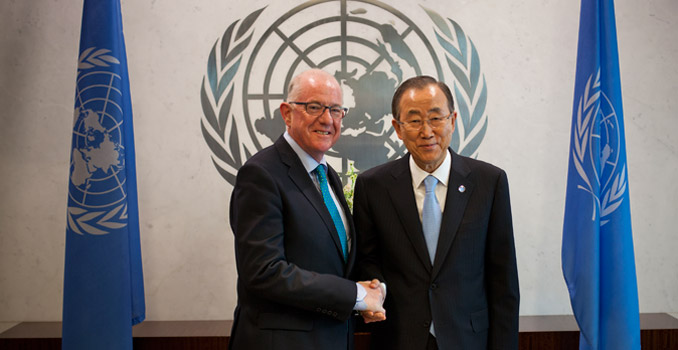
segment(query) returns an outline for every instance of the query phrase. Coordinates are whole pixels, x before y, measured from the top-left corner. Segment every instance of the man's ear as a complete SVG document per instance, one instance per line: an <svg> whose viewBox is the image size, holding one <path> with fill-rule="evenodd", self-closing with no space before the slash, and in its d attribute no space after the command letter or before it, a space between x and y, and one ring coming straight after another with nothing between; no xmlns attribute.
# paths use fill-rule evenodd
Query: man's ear
<svg viewBox="0 0 678 350"><path fill-rule="evenodd" d="M284 102L283 101L280 105L279 109L282 117L287 127L288 125L288 128L291 124L292 112L291 107L288 103Z"/></svg>
<svg viewBox="0 0 678 350"><path fill-rule="evenodd" d="M452 131L453 133L456 127L456 125L455 123L458 115L456 110L455 112L454 110L452 117L451 116L452 124Z"/></svg>
<svg viewBox="0 0 678 350"><path fill-rule="evenodd" d="M401 126L395 118L392 119L392 124L397 134L398 138L402 140L403 138L401 134L402 130L401 131Z"/></svg>

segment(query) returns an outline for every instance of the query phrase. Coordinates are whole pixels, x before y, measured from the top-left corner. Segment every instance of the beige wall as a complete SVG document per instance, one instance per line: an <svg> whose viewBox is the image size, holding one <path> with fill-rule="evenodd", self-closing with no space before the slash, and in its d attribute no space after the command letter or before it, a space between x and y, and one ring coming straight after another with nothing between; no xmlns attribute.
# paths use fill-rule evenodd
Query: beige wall
<svg viewBox="0 0 678 350"><path fill-rule="evenodd" d="M232 188L215 170L200 130L201 111L199 92L210 48L228 25L256 9L269 5L255 25L260 30L300 1L202 1L122 1L134 113L147 313L148 320L230 319L236 300L232 236L228 223L228 201ZM478 157L506 169L511 186L522 298L522 315L571 314L569 301L559 265L579 12L578 1L414 1L387 1L405 13L421 16L420 4L457 21L476 43L487 82L489 126ZM0 322L61 320L61 309L67 188L76 66L82 1L4 1L0 5L0 220ZM678 169L678 117L678 40L678 4L675 0L616 1L628 157L630 190L641 312L678 312L678 260L675 218L678 207L678 186L675 180Z"/></svg>

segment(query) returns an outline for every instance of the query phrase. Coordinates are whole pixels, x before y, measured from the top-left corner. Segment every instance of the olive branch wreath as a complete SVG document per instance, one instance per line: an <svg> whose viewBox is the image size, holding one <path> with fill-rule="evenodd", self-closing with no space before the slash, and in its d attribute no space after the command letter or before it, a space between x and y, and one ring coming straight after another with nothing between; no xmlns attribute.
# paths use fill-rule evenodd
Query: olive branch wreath
<svg viewBox="0 0 678 350"><path fill-rule="evenodd" d="M445 19L435 12L422 6L437 28L434 32L439 43L446 53L445 57L449 67L455 78L454 89L458 113L458 118L462 121L457 123L456 131L453 136L451 145L458 153L466 156L477 157L479 147L485 135L488 124L488 116L485 112L487 101L487 87L484 75L481 76L480 62L478 52L473 42L466 34L458 23L449 18Z"/></svg>
<svg viewBox="0 0 678 350"><path fill-rule="evenodd" d="M580 185L576 187L591 194L593 203L592 215L591 220L595 220L596 214L596 209L600 207L600 226L605 225L609 220L603 219L618 208L623 201L623 195L626 190L626 164L624 164L621 170L617 173L611 186L608 190L604 192L602 204L597 194L594 191L591 181L583 166L593 125L596 120L595 117L600 109L600 100L602 92L600 89L600 70L598 70L594 79L593 73L589 78L585 86L584 93L579 100L573 138L574 144L572 154L576 171L587 187ZM600 180L596 177L596 181Z"/></svg>
<svg viewBox="0 0 678 350"><path fill-rule="evenodd" d="M83 51L80 55L78 61L78 70L82 70L92 68L96 66L109 67L109 66L106 62L114 64L120 64L119 60L113 56L107 55L112 51L107 49L101 49L94 51L96 49L94 46Z"/></svg>
<svg viewBox="0 0 678 350"><path fill-rule="evenodd" d="M240 66L244 51L251 42L253 31L252 26L265 7L251 13L238 25L239 19L232 23L225 31L221 38L216 41L212 48L208 59L207 72L201 84L201 103L203 111L203 118L201 118L201 129L205 140L212 153L212 161L220 175L228 182L233 185L235 184L235 172L243 165L243 160L248 158L252 155L245 147L241 147L238 135L236 121L231 112L234 88L233 80ZM244 152L244 159L240 152Z"/></svg>
<svg viewBox="0 0 678 350"><path fill-rule="evenodd" d="M70 229L77 234L83 235L78 226L82 228L82 230L89 234L96 235L102 235L110 233L110 232L100 229L91 225L91 221L93 221L100 216L105 213L104 217L95 222L96 224L111 229L119 229L127 226L126 222L122 222L108 221L111 219L122 209L119 219L123 220L127 219L127 204L122 204L107 212L103 211L95 212L89 212L85 209L80 207L68 207L68 214L67 218ZM81 215L75 219L75 215Z"/></svg>
<svg viewBox="0 0 678 350"><path fill-rule="evenodd" d="M127 203L118 206L108 211L99 211L93 212L81 207L71 206L67 207L67 224L69 229L78 234L83 235L83 232L93 235L102 235L110 233L107 229L113 230L122 228L127 225ZM111 64L120 64L120 62L116 57L109 55L112 50L104 49L96 49L96 47L92 47L85 50L79 55L78 62L78 70L77 74L79 75L85 70L97 67L107 67L111 66L107 62ZM75 107L75 121L82 109ZM99 225L99 228L94 226L94 224ZM103 214L104 216L97 220ZM119 212L120 216L116 216Z"/></svg>

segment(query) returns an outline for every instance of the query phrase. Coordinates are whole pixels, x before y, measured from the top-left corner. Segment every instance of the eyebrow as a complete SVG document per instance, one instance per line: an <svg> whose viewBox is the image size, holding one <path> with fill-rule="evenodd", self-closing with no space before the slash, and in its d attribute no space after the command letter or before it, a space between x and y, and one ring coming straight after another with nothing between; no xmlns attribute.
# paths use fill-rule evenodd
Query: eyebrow
<svg viewBox="0 0 678 350"><path fill-rule="evenodd" d="M412 110L409 110L405 113L408 115L414 115L421 116L422 114L420 110L416 109ZM436 113L442 113L442 108L438 107L436 107L429 109L427 112L427 114Z"/></svg>
<svg viewBox="0 0 678 350"><path fill-rule="evenodd" d="M315 103L319 104L323 106L336 107L342 107L342 104L331 104L327 105L324 103L317 100L311 100L304 103Z"/></svg>

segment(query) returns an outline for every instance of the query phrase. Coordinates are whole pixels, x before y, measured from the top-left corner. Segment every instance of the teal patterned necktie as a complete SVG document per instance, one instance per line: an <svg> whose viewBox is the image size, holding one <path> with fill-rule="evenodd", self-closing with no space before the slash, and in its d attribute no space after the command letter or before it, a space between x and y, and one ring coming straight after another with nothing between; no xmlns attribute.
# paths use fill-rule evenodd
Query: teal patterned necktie
<svg viewBox="0 0 678 350"><path fill-rule="evenodd" d="M331 196L328 184L325 167L322 163L313 171L315 171L320 187L321 193L325 204L332 218L334 224L338 233L343 253L344 261L347 261L348 254L348 250L346 232L342 219L334 201Z"/></svg>

